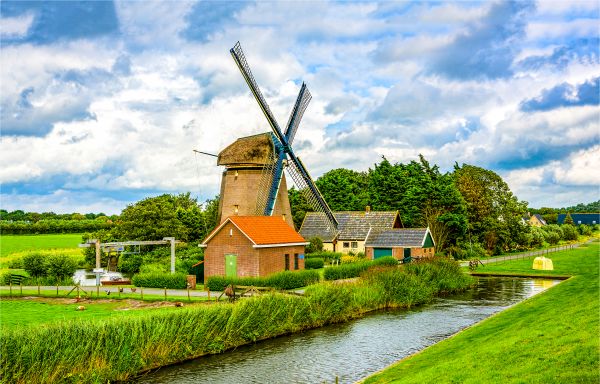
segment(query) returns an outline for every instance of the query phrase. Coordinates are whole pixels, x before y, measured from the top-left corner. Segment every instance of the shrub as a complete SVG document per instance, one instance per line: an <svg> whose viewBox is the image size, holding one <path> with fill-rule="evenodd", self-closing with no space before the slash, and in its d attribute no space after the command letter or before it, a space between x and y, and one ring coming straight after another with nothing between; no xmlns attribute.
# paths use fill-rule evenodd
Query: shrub
<svg viewBox="0 0 600 384"><path fill-rule="evenodd" d="M398 260L392 256L384 256L386 257L381 257L372 261L373 265L380 266L397 266L398 264Z"/></svg>
<svg viewBox="0 0 600 384"><path fill-rule="evenodd" d="M185 289L187 286L187 275L183 273L177 273L173 274L167 273L141 273L133 276L132 281L133 285L140 287L156 288Z"/></svg>
<svg viewBox="0 0 600 384"><path fill-rule="evenodd" d="M578 231L576 227L570 224L563 224L561 227L563 234L563 239L566 240L577 240L578 238Z"/></svg>
<svg viewBox="0 0 600 384"><path fill-rule="evenodd" d="M47 258L46 267L47 265L47 275L55 278L59 280L64 280L72 277L77 268L77 264L74 259L68 256L59 254L57 255L52 255Z"/></svg>
<svg viewBox="0 0 600 384"><path fill-rule="evenodd" d="M324 260L321 258L308 258L310 259L305 259L305 269L319 269L324 267Z"/></svg>
<svg viewBox="0 0 600 384"><path fill-rule="evenodd" d="M168 264L162 263L151 263L149 264L145 264L140 267L140 269L139 273L142 274L154 273L155 274L163 274L170 273L170 269Z"/></svg>
<svg viewBox="0 0 600 384"><path fill-rule="evenodd" d="M331 264L333 260L334 261L340 260L342 254L338 252L335 252L323 251L321 252L307 253L304 258L322 258L326 264Z"/></svg>
<svg viewBox="0 0 600 384"><path fill-rule="evenodd" d="M223 291L228 284L241 286L272 287L278 289L294 289L304 287L318 282L320 278L318 271L306 270L301 270L297 271L287 271L281 272L265 277L239 277L235 278L219 276L213 276L208 278L205 284L211 291Z"/></svg>
<svg viewBox="0 0 600 384"><path fill-rule="evenodd" d="M360 273L364 271L373 265L372 262L359 262L347 264L343 264L339 266L335 266L329 267L324 269L324 276L325 280L335 280L351 278L358 277Z"/></svg>
<svg viewBox="0 0 600 384"><path fill-rule="evenodd" d="M30 253L23 257L23 268L27 271L29 275L33 277L37 277L46 276L47 272L46 265L46 260L45 256L39 253Z"/></svg>
<svg viewBox="0 0 600 384"><path fill-rule="evenodd" d="M317 237L314 237L309 240L309 244L305 248L305 252L307 253L322 252L323 250L323 243L321 239Z"/></svg>
<svg viewBox="0 0 600 384"><path fill-rule="evenodd" d="M592 234L592 228L589 226L585 224L580 224L582 225L579 225L578 229L581 235L586 236L591 236Z"/></svg>
<svg viewBox="0 0 600 384"><path fill-rule="evenodd" d="M13 269L24 269L23 258L20 257L8 261L8 268Z"/></svg>
<svg viewBox="0 0 600 384"><path fill-rule="evenodd" d="M144 260L142 254L123 254L119 259L119 266L118 264L119 271L125 274L132 275L140 272L140 269L142 265Z"/></svg>

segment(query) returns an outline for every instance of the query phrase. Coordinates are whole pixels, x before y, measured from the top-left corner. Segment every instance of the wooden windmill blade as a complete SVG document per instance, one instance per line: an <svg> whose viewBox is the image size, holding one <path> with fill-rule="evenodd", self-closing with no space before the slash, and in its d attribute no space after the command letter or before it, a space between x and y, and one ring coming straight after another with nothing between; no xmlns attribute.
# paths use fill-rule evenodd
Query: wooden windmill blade
<svg viewBox="0 0 600 384"><path fill-rule="evenodd" d="M238 41L230 51L231 54L259 105L272 129L281 143L286 143L285 138L274 116L264 98L252 73L245 57L239 41Z"/></svg>
<svg viewBox="0 0 600 384"><path fill-rule="evenodd" d="M312 97L305 84L303 82L298 96L293 109L290 115L286 128L285 135L289 145L291 145L296 133L303 115Z"/></svg>
<svg viewBox="0 0 600 384"><path fill-rule="evenodd" d="M296 156L291 149L288 153L289 158L287 170L296 185L303 194L308 203L312 206L315 211L323 213L325 219L329 223L330 231L334 234L337 230L338 226L338 222L329 206L321 194L301 160Z"/></svg>

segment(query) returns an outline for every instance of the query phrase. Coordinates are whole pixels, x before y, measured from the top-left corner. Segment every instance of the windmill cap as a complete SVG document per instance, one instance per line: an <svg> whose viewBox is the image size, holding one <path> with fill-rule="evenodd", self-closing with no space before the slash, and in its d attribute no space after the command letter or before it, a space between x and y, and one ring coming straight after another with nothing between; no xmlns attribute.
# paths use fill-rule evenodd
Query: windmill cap
<svg viewBox="0 0 600 384"><path fill-rule="evenodd" d="M231 167L232 166L246 166L251 165L262 166L273 161L274 145L271 133L267 132L265 133L239 138L220 152L218 156L217 164L221 166Z"/></svg>

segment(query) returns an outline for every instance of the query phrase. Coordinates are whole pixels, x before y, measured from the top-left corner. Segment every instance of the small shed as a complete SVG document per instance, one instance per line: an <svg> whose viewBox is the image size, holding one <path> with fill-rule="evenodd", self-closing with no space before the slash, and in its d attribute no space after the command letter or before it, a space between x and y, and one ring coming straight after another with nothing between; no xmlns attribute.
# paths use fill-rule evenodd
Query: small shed
<svg viewBox="0 0 600 384"><path fill-rule="evenodd" d="M387 256L392 256L399 260L409 257L416 258L433 257L435 253L435 244L431 234L428 228L395 228L380 232L368 240L366 246L366 256L369 260Z"/></svg>
<svg viewBox="0 0 600 384"><path fill-rule="evenodd" d="M204 259L204 280L211 276L244 277L253 277L266 276L280 271L304 269L304 248L308 243L291 227L287 223L282 216L231 216L221 223L199 246L205 248Z"/></svg>

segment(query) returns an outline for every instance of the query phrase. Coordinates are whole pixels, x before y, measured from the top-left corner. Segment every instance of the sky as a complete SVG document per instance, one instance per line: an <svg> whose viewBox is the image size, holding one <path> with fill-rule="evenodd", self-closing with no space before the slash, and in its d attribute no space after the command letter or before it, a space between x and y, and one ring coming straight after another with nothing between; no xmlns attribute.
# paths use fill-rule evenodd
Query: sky
<svg viewBox="0 0 600 384"><path fill-rule="evenodd" d="M193 153L194 149L215 154L239 137L270 131L269 127L228 51L240 40L255 77L279 123L284 126L303 80L313 96L292 146L315 179L335 167L366 171L384 157L393 162L411 162L421 154L447 172L458 162L491 169L503 177L517 197L533 207L562 207L598 200L600 182L600 19L599 1L483 2L233 2L189 1L18 2L2 1L0 5L0 207L7 210L114 213L141 199L165 193L190 193L201 201L218 195L221 171L214 158Z"/></svg>

